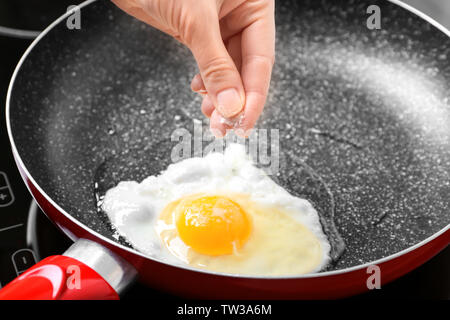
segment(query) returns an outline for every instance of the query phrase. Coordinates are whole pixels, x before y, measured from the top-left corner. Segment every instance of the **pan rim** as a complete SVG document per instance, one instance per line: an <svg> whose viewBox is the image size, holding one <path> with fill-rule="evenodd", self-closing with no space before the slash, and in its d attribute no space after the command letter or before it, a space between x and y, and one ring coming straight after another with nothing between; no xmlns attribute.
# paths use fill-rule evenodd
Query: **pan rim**
<svg viewBox="0 0 450 320"><path fill-rule="evenodd" d="M172 264L153 257L150 257L132 248L127 247L99 233L76 219L54 201L39 185L34 179L26 167L17 149L13 136L10 118L10 105L12 92L16 78L24 62L32 50L39 42L45 36L62 21L72 14L76 11L99 0L87 0L65 13L53 22L39 34L26 50L20 59L14 71L9 84L6 100L6 121L8 137L10 142L12 153L15 159L17 165L24 173L23 179L26 177L37 190L57 211L79 227L92 235L96 238L122 250L145 259L157 262L171 267L175 267L190 271L216 276L230 277L243 279L268 280L310 279L351 273L356 271L363 270L372 265L378 265L395 259L419 248L439 237L450 230L450 224L449 224L437 232L412 246L395 253L382 258L358 265L336 270L306 274L289 276L261 276L225 273L199 269L188 266ZM390 2L401 7L431 24L450 38L450 31L432 18L422 12L399 0L387 0ZM25 181L25 184L29 190L28 184Z"/></svg>

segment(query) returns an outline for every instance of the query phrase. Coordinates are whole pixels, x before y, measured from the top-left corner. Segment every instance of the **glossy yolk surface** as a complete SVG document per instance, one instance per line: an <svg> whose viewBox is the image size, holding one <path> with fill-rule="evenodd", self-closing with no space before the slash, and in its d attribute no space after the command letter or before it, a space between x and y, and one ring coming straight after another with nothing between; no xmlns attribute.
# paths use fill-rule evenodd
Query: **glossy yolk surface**
<svg viewBox="0 0 450 320"><path fill-rule="evenodd" d="M249 237L251 230L251 225L248 216L238 204L226 197L220 196L207 196L206 195L182 199L175 208L176 226L180 237L183 242L197 252L202 254L214 256L232 254L234 250L242 247Z"/></svg>

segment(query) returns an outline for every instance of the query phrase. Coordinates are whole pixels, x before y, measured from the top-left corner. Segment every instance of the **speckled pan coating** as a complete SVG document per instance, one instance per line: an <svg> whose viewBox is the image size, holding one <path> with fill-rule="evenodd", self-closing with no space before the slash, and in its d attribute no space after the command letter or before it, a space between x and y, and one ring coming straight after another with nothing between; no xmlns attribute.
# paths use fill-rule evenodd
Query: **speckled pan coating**
<svg viewBox="0 0 450 320"><path fill-rule="evenodd" d="M416 244L449 224L450 186L450 39L427 22L386 1L277 1L277 56L269 99L258 127L280 129L282 170L275 179L293 193L307 196L319 209L327 234L336 237L329 222L333 218L347 248L332 268L339 269L378 259ZM123 14L108 1L99 1L81 11L81 30L68 30L62 22L40 41L23 64L13 88L11 103L11 121L14 138L23 161L40 186L69 213L91 228L111 238L113 233L104 216L96 211L94 180L104 189L123 179L140 179L163 170L170 162L170 153L175 143L169 138L175 128L193 129L192 119L203 119L200 110L200 98L190 91L189 83L197 68L188 50L169 37ZM382 30L366 29L366 8L370 3L381 6ZM339 248L333 247L335 257L339 256Z"/></svg>

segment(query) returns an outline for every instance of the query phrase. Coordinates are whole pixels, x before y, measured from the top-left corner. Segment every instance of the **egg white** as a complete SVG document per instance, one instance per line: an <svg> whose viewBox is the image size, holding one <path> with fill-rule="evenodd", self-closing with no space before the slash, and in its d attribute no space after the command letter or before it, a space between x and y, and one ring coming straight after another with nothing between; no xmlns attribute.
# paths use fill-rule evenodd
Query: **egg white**
<svg viewBox="0 0 450 320"><path fill-rule="evenodd" d="M157 221L160 214L168 204L189 195L205 193L228 194L245 194L249 196L249 200L261 207L277 208L283 212L288 213L291 218L308 229L319 241L322 252L319 263L307 272L315 272L320 270L329 263L330 245L320 223L318 214L309 201L292 195L272 180L247 157L244 146L237 144L232 144L222 153L211 153L202 158L190 158L171 165L158 176L151 176L145 179L140 183L133 181L122 181L115 187L107 191L103 203L103 209L118 232L130 242L134 248L152 257L174 264L186 264L186 262L174 256L163 244L156 229ZM254 274L261 274L261 270L255 265ZM252 274L251 270L246 270L245 274ZM182 243L180 238L180 249Z"/></svg>

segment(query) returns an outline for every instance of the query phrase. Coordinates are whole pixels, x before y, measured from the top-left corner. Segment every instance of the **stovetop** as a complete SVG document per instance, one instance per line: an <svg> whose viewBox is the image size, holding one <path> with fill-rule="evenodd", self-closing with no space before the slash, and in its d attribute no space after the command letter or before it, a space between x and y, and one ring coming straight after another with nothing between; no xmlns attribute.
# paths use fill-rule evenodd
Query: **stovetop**
<svg viewBox="0 0 450 320"><path fill-rule="evenodd" d="M71 241L65 236L50 222L33 201L15 166L9 145L6 129L4 111L3 106L0 110L0 145L1 149L0 166L0 288L38 261L48 256L62 253L70 246ZM427 263L405 276L385 286L380 290L374 290L364 294L353 297L351 299L396 298L428 298L450 299L450 246ZM8 84L13 71L20 57L30 43L30 39L21 39L0 34L0 67L0 99L5 101ZM154 290L139 284L135 284L123 295L122 299L138 299L175 298L168 294Z"/></svg>

